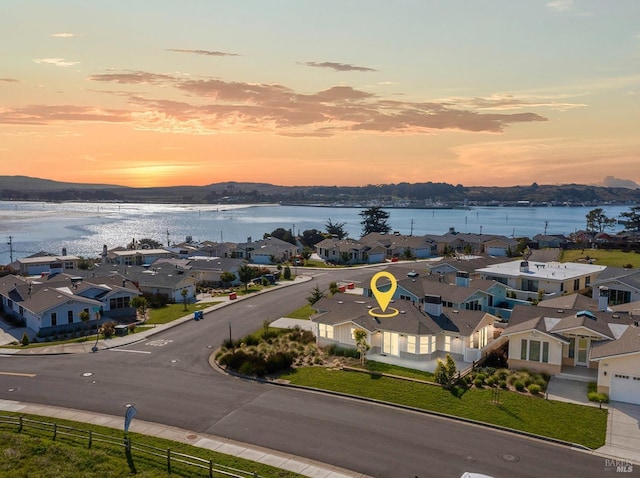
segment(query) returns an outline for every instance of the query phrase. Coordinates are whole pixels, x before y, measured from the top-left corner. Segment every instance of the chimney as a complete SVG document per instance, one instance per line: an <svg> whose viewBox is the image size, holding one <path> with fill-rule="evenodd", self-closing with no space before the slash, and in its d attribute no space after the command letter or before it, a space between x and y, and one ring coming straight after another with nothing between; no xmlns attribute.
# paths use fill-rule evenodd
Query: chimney
<svg viewBox="0 0 640 478"><path fill-rule="evenodd" d="M440 316L442 313L442 303L441 296L433 295L424 295L424 312L430 315L436 316Z"/></svg>
<svg viewBox="0 0 640 478"><path fill-rule="evenodd" d="M520 269L519 267L520 272L528 273L529 271L529 265L528 261L525 260L520 262Z"/></svg>
<svg viewBox="0 0 640 478"><path fill-rule="evenodd" d="M470 284L469 273L465 271L457 271L456 274L456 280L455 284L456 286L465 287L469 287Z"/></svg>
<svg viewBox="0 0 640 478"><path fill-rule="evenodd" d="M63 247L62 250L62 256L67 256L67 251L66 247Z"/></svg>
<svg viewBox="0 0 640 478"><path fill-rule="evenodd" d="M608 287L604 286L600 286L598 289L598 311L607 311L608 307L609 291Z"/></svg>

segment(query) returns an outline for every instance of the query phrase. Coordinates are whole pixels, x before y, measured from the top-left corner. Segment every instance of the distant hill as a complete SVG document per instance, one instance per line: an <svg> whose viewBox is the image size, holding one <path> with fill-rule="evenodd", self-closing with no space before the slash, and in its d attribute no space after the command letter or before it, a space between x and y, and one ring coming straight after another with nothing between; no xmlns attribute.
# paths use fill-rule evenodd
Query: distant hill
<svg viewBox="0 0 640 478"><path fill-rule="evenodd" d="M222 182L203 186L183 186L138 188L115 185L60 182L23 176L0 176L0 200L69 201L167 202L174 203L273 203L329 205L363 205L375 203L384 207L418 207L476 205L574 205L640 204L640 190L621 187L604 187L574 184L558 185L538 185L503 187L467 187L442 183L406 183L359 186L281 186L264 183Z"/></svg>

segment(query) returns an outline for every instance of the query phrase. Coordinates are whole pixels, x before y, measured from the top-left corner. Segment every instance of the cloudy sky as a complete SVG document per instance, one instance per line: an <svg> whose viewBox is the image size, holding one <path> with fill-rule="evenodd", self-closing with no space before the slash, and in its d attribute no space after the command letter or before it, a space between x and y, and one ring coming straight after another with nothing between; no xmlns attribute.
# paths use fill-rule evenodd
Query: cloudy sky
<svg viewBox="0 0 640 478"><path fill-rule="evenodd" d="M634 184L640 182L640 4L638 0L595 1L567 0L398 0L235 0L108 0L4 0L0 20L0 175L24 175L64 181L146 186L191 184L203 185L230 180L264 182L282 185L358 185L405 182L445 182L464 186L579 183L588 184Z"/></svg>

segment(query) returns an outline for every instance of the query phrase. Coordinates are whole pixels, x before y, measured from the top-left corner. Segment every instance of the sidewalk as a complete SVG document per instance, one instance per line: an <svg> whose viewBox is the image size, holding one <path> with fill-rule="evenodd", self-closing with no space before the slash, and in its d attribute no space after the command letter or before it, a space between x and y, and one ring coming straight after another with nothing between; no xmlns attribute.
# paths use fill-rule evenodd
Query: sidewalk
<svg viewBox="0 0 640 478"><path fill-rule="evenodd" d="M93 347L97 346L98 350L103 350L115 348L143 341L149 337L188 321L193 320L193 312L166 324L158 324L144 330L123 336L114 336L109 339L91 340L79 343L55 344L29 348L1 348L15 340L14 336L0 330L0 355L49 355L93 353ZM237 299L231 300L228 295L213 297L204 296L197 302L221 302L202 310L204 314L262 294L312 280L312 276L299 275L292 281L288 281L250 295L238 295Z"/></svg>
<svg viewBox="0 0 640 478"><path fill-rule="evenodd" d="M142 421L136 418L132 422L129 430L133 432L175 441L268 465L310 477L325 478L371 478L366 475L308 459L211 435L201 434L186 430L155 423ZM124 417L93 413L50 406L25 403L0 399L0 411L6 411L37 415L94 424L115 429L124 429Z"/></svg>

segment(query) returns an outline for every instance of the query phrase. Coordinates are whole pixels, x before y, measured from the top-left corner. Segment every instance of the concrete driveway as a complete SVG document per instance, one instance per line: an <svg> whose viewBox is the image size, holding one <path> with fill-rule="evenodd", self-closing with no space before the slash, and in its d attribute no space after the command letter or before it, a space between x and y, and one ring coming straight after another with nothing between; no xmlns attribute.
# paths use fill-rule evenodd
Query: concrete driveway
<svg viewBox="0 0 640 478"><path fill-rule="evenodd" d="M596 452L606 455L629 460L640 468L640 405L635 405L619 402L611 402L609 405L606 444Z"/></svg>

